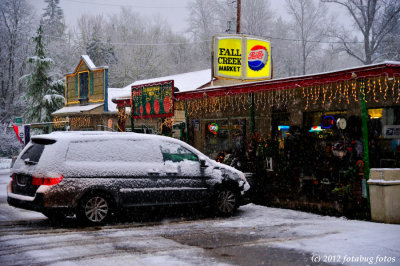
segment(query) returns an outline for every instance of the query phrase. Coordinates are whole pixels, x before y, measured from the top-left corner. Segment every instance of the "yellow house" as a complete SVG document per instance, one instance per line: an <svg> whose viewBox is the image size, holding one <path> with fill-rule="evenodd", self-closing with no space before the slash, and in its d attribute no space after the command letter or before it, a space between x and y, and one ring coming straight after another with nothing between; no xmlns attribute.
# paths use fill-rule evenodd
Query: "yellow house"
<svg viewBox="0 0 400 266"><path fill-rule="evenodd" d="M64 107L52 113L54 121L68 121L71 130L103 130L107 128L112 128L113 122L116 118L116 114L108 112L108 66L96 67L88 55L82 55L78 65L72 73L65 75L65 95L66 103Z"/></svg>

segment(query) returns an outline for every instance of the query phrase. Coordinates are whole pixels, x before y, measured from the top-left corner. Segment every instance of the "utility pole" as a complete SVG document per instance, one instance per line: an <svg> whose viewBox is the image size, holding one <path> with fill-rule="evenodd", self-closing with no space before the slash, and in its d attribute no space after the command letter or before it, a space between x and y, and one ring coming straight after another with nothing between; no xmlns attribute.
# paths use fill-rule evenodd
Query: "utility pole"
<svg viewBox="0 0 400 266"><path fill-rule="evenodd" d="M240 34L241 28L240 22L241 20L241 0L237 0L237 26L236 33L239 34Z"/></svg>

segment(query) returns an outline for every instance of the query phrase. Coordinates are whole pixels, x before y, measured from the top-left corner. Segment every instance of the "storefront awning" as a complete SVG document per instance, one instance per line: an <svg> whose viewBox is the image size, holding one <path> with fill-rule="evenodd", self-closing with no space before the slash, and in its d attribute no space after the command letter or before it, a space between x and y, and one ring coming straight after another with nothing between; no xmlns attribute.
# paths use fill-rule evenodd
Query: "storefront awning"
<svg viewBox="0 0 400 266"><path fill-rule="evenodd" d="M95 104L80 106L67 106L60 109L52 113L52 115L60 115L67 114L80 113L90 111L104 105L105 104L101 103L99 104Z"/></svg>

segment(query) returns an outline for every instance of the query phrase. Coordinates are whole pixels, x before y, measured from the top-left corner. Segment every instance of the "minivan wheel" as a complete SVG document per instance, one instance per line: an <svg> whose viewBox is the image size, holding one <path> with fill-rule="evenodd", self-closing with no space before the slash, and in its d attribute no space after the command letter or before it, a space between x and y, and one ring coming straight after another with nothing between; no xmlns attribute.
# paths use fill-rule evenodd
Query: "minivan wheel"
<svg viewBox="0 0 400 266"><path fill-rule="evenodd" d="M111 215L112 207L110 198L102 194L98 193L91 193L83 198L79 207L77 211L77 217L81 222L94 225L98 224L102 224L109 220Z"/></svg>
<svg viewBox="0 0 400 266"><path fill-rule="evenodd" d="M238 199L237 195L234 190L228 189L222 189L217 191L216 196L216 200L214 204L216 204L215 208L217 213L217 214L224 215L232 215L233 213L236 209L238 205Z"/></svg>

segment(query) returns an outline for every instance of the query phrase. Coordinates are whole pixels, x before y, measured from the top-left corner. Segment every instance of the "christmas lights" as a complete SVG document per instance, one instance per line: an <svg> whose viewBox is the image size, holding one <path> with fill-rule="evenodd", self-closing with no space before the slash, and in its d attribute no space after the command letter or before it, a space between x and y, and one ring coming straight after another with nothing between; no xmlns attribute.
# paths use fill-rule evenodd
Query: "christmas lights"
<svg viewBox="0 0 400 266"><path fill-rule="evenodd" d="M271 107L282 107L297 103L299 99L304 99L303 109L322 107L325 108L333 103L350 105L359 101L362 86L364 91L366 102L373 100L375 102L382 100L386 101L400 102L400 78L395 76L392 80L387 77L372 77L361 80L346 80L321 84L315 84L307 86L299 87L299 84L295 87L281 88L275 90L254 92L255 111L267 111ZM247 93L237 94L233 95L228 93L225 95L214 97L204 94L202 98L194 99L186 99L181 102L187 102L187 112L189 116L202 113L236 112L240 110L245 112L249 110L250 106L250 99ZM176 106L183 109L183 104L178 101ZM391 93L392 97L388 97Z"/></svg>
<svg viewBox="0 0 400 266"><path fill-rule="evenodd" d="M80 128L89 127L91 124L91 117L89 116L80 116L78 117L70 117L70 124L72 128Z"/></svg>

